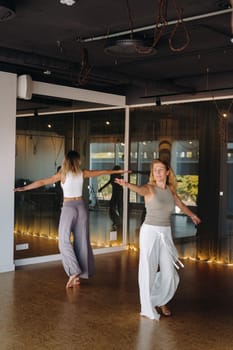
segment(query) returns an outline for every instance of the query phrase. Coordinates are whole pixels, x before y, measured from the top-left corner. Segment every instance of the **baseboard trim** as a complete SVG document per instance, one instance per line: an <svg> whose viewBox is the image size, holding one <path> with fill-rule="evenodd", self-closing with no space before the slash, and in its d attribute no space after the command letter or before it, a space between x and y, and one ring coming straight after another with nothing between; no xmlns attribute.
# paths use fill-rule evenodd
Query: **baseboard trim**
<svg viewBox="0 0 233 350"><path fill-rule="evenodd" d="M59 254L54 254L50 255L42 256L28 258L18 259L17 258L14 262L16 267L20 266L24 266L34 264L50 262L55 261L60 261L61 259L61 255ZM117 247L110 247L94 249L93 250L94 255L104 254L116 252L120 251L127 250L127 246L121 246ZM1 273L1 269L0 271Z"/></svg>

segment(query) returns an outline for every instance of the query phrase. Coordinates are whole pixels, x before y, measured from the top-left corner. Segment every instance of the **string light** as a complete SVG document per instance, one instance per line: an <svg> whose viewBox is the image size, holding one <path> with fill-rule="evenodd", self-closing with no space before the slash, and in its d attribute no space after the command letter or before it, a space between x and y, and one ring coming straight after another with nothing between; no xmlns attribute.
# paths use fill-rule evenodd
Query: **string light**
<svg viewBox="0 0 233 350"><path fill-rule="evenodd" d="M66 6L71 6L75 4L77 2L74 0L60 0L60 3L63 4L68 5Z"/></svg>
<svg viewBox="0 0 233 350"><path fill-rule="evenodd" d="M233 266L233 263L228 263L221 260L217 260L211 259L207 260L203 259L198 259L191 256L185 256L181 258L184 260L189 260L194 262L203 263L207 263L210 265L222 265L226 266L231 267ZM45 238L51 240L58 241L58 237L56 234L48 235L40 233L24 232L22 232L14 231L14 234L24 235L27 236L31 236L37 238ZM103 247L107 248L112 247L122 246L122 244L117 244L117 242L111 244L111 245L102 242L91 242L91 246L93 247L103 248ZM133 244L128 244L127 249L128 251L137 253L140 249Z"/></svg>

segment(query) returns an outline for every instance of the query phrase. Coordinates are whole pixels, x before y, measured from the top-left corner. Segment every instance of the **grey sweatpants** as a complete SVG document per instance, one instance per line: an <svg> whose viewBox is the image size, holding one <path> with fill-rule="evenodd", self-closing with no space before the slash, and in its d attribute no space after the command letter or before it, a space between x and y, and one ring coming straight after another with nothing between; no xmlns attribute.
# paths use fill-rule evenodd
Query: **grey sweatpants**
<svg viewBox="0 0 233 350"><path fill-rule="evenodd" d="M77 275L82 278L87 278L91 276L95 273L94 258L92 249L90 244L89 231L88 214L84 200L76 200L72 201L64 202L61 212L59 227L59 249L61 254L63 266L65 271L68 276ZM73 233L73 241L70 239Z"/></svg>

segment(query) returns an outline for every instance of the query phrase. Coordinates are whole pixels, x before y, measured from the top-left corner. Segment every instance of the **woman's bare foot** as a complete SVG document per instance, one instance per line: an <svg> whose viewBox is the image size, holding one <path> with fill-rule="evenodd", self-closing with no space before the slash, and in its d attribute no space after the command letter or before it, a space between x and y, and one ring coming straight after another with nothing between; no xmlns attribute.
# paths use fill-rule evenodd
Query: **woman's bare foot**
<svg viewBox="0 0 233 350"><path fill-rule="evenodd" d="M70 276L70 277L66 285L66 288L71 288L77 285L80 285L80 281L78 276L77 275L74 275Z"/></svg>
<svg viewBox="0 0 233 350"><path fill-rule="evenodd" d="M170 310L167 306L168 305L161 305L163 306L157 307L157 310L161 315L166 316L167 316L167 317L172 315L171 311Z"/></svg>

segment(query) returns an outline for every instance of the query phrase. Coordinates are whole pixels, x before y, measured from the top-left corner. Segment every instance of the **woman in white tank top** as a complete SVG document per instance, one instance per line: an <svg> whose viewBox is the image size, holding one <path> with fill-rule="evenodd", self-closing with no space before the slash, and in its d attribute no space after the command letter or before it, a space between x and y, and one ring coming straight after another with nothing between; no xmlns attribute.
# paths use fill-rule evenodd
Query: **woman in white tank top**
<svg viewBox="0 0 233 350"><path fill-rule="evenodd" d="M63 190L63 204L59 224L59 248L61 255L64 269L69 278L66 284L66 288L71 288L80 283L80 278L88 278L93 275L95 271L94 264L94 259L89 237L88 212L82 196L84 178L88 178L103 175L121 174L128 171L120 170L82 170L80 156L78 152L71 150L65 156L61 169L55 174L47 178L38 180L25 186L16 188L15 192L25 191L35 189L43 186L60 182ZM73 242L70 241L71 231L73 234Z"/></svg>

